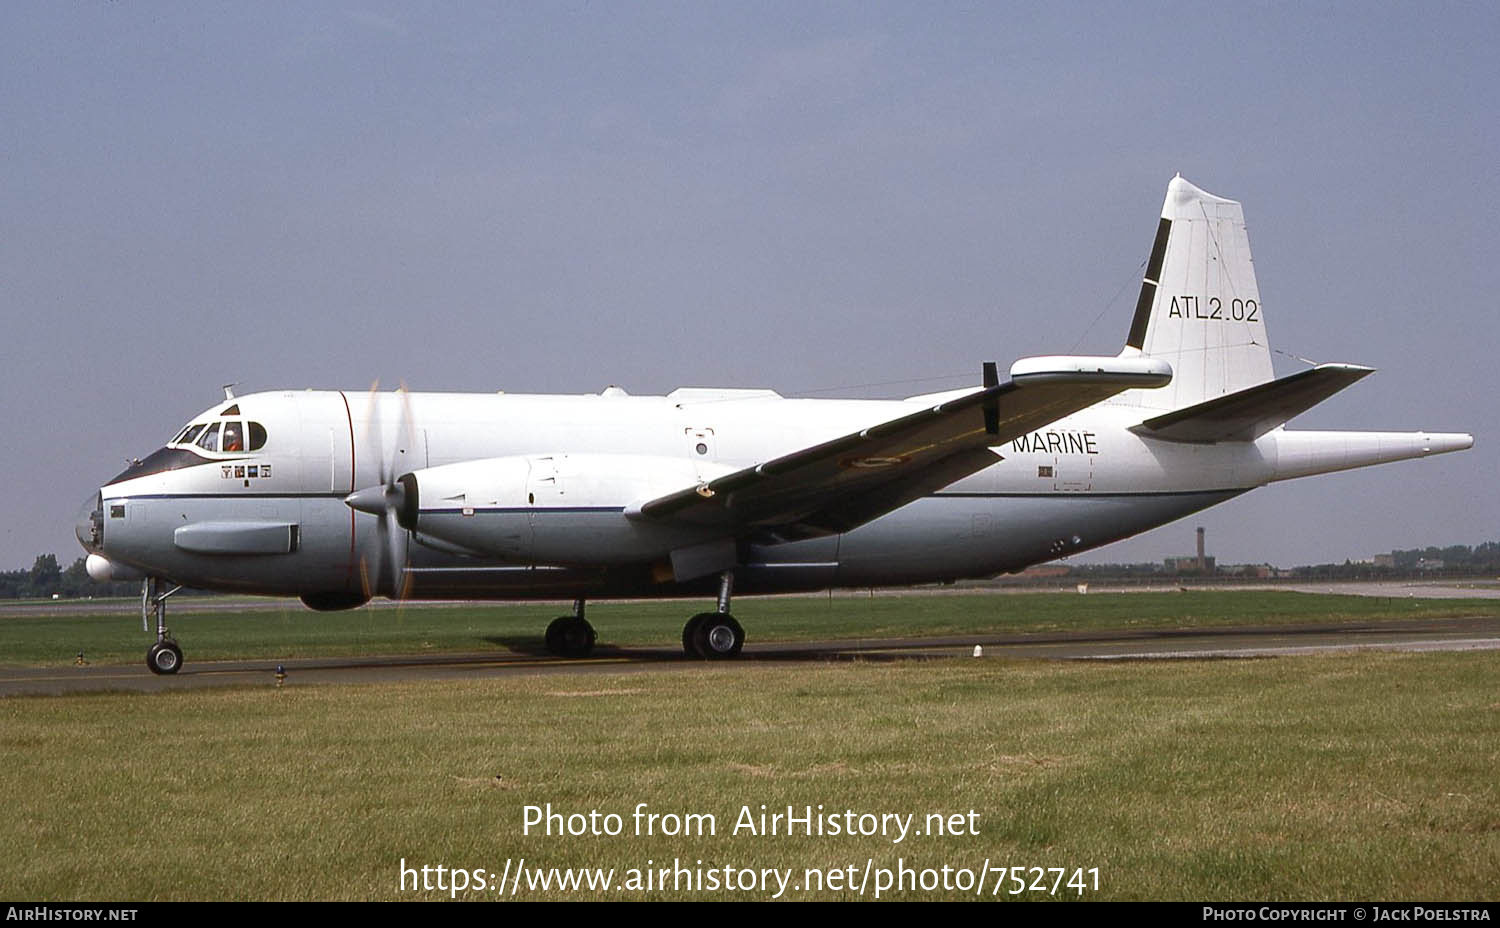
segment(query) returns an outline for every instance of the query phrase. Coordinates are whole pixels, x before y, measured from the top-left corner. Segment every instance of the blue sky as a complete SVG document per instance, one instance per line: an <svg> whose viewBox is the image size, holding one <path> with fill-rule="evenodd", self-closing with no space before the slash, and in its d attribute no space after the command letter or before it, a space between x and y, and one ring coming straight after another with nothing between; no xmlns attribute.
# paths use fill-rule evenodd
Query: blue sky
<svg viewBox="0 0 1500 928"><path fill-rule="evenodd" d="M1149 560L1190 550L1199 523L1221 562L1315 563L1425 543L1474 543L1495 538L1497 200L1500 7L1490 4L1046 4L866 3L182 4L121 1L0 5L0 302L0 420L6 427L0 568L28 566L37 552L77 557L70 522L82 499L128 457L147 454L236 380L240 391L306 387L364 389L375 379L419 389L589 393L614 382L640 394L686 385L767 386L788 394L903 395L970 383L984 360L1069 351L1115 353L1122 342L1166 183L1177 171L1209 191L1244 201L1273 346L1298 357L1370 364L1380 372L1296 421L1297 427L1471 430L1478 444L1467 453L1269 487L1180 524L1098 552L1090 560Z"/></svg>

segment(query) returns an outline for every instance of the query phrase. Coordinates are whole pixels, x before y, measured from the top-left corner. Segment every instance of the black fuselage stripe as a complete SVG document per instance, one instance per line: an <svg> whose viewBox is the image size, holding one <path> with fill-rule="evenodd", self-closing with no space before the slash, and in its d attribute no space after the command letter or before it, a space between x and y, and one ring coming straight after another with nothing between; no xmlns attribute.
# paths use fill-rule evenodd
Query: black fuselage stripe
<svg viewBox="0 0 1500 928"><path fill-rule="evenodd" d="M1225 488L1202 490L1158 491L1131 491L1109 492L1084 491L1018 492L976 492L962 491L940 492L932 494L927 498L993 498L998 499L1021 498L1131 498L1154 497L1178 497L1233 494L1247 492L1255 487L1230 487Z"/></svg>
<svg viewBox="0 0 1500 928"><path fill-rule="evenodd" d="M610 506L588 507L476 507L421 510L420 514L425 516L438 515L489 513L502 513L507 514L530 513L622 513L626 508L622 506Z"/></svg>
<svg viewBox="0 0 1500 928"><path fill-rule="evenodd" d="M1052 499L1138 497L1175 497L1230 494L1247 492L1255 487L1230 487L1204 490L1100 492L1092 491L1009 492L951 491L928 494L926 499L1027 498ZM280 493L233 492L208 494L158 494L103 496L104 500L216 500L250 498L262 500L273 499L299 500L312 499L343 500L344 494L336 492ZM474 507L473 512L502 513L625 512L624 506L602 506L598 507L500 507L496 508ZM462 508L423 511L424 515L463 514Z"/></svg>
<svg viewBox="0 0 1500 928"><path fill-rule="evenodd" d="M143 494L120 493L111 497L108 493L110 488L106 486L104 492L104 499L147 500L173 500L196 499L208 500L245 498L266 499L314 499L318 498L342 500L348 495L340 492L256 492L252 491L215 493Z"/></svg>

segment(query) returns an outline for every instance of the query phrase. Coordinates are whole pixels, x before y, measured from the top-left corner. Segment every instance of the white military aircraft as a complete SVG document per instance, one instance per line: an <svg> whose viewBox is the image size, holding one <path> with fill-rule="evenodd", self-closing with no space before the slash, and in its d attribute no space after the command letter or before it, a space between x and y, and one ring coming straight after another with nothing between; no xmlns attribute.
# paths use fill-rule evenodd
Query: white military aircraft
<svg viewBox="0 0 1500 928"><path fill-rule="evenodd" d="M585 656L596 639L583 610L587 598L714 596L718 608L691 617L682 633L684 651L704 659L731 657L743 647L744 631L730 614L731 594L900 585L996 575L1099 546L1156 527L1273 481L1470 448L1468 433L1288 431L1285 422L1373 371L1368 367L1327 363L1276 379L1241 207L1177 178L1170 183L1125 348L1115 357L1040 356L1016 361L1004 382L988 363L979 387L894 401L789 399L769 390L684 388L663 396L631 396L616 387L584 396L315 391L230 396L194 418L166 445L110 480L86 503L77 531L94 578L143 578L142 616L157 625L146 663L157 673L175 673L183 658L165 623L167 598L182 587L298 597L313 610L351 609L378 595L394 598L575 599L573 612L550 623L545 640L554 654Z"/></svg>

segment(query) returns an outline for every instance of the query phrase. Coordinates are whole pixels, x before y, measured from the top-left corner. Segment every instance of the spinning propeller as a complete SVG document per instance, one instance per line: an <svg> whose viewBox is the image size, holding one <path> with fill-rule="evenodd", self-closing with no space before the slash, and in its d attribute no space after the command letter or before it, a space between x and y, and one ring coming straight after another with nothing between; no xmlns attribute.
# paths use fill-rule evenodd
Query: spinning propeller
<svg viewBox="0 0 1500 928"><path fill-rule="evenodd" d="M401 414L399 428L388 459L384 442L382 405L377 380L371 388L365 426L365 434L376 462L378 483L350 494L344 502L353 509L376 516L377 548L378 554L373 577L371 573L368 554L362 552L359 565L363 593L368 596L387 589L392 598L404 600L408 585L405 569L405 530L415 523L413 510L416 503L415 481L404 459L414 433L409 395L403 382L395 392L401 397Z"/></svg>

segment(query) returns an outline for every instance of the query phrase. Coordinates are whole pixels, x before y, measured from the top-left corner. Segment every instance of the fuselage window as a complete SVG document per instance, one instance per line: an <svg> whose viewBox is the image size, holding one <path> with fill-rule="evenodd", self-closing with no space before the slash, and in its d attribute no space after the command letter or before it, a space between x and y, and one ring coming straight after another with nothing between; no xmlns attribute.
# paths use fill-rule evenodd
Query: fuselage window
<svg viewBox="0 0 1500 928"><path fill-rule="evenodd" d="M249 444L248 449L252 451L260 450L265 444L267 436L265 428L258 422L250 421L248 425Z"/></svg>
<svg viewBox="0 0 1500 928"><path fill-rule="evenodd" d="M221 450L227 453L244 451L243 431L241 421L229 420L224 425Z"/></svg>
<svg viewBox="0 0 1500 928"><path fill-rule="evenodd" d="M220 423L214 421L197 441L196 444L205 450L211 452L217 452L219 449L219 435Z"/></svg>

